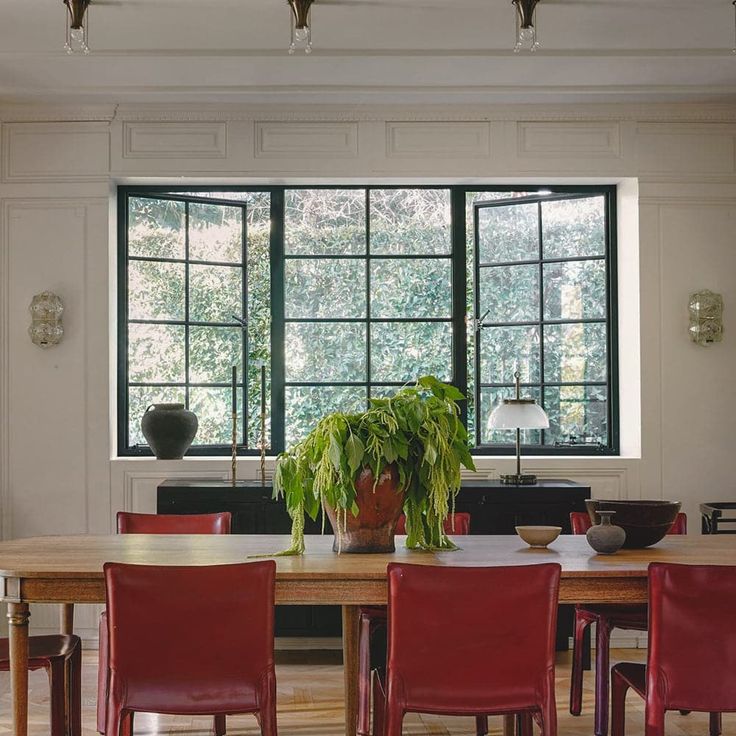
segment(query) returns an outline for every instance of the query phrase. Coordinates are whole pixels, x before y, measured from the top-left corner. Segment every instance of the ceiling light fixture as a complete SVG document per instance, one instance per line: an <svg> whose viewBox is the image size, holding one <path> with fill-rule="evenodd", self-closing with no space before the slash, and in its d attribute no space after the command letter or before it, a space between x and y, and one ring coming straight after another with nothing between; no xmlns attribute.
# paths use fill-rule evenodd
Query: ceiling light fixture
<svg viewBox="0 0 736 736"><path fill-rule="evenodd" d="M294 54L297 49L303 49L306 54L310 54L312 50L311 25L311 7L314 0L287 0L291 10L291 40L289 48L289 54Z"/></svg>
<svg viewBox="0 0 736 736"><path fill-rule="evenodd" d="M62 0L67 7L66 20L66 38L64 48L68 54L80 53L89 54L90 50L88 45L89 17L87 11L90 4L90 0Z"/></svg>
<svg viewBox="0 0 736 736"><path fill-rule="evenodd" d="M536 9L540 0L511 0L516 9L516 43L514 47L514 52L518 53L525 47L534 52L539 49L540 45L537 38Z"/></svg>

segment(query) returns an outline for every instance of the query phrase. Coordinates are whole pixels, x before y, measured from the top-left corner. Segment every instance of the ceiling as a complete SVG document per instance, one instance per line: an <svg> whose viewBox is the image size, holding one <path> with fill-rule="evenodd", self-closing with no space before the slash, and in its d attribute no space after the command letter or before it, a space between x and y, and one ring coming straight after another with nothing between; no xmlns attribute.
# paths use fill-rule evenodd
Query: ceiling
<svg viewBox="0 0 736 736"><path fill-rule="evenodd" d="M68 56L63 52L65 11L62 0L1 0L0 5L0 101L159 102L394 103L443 103L615 101L736 101L736 57L731 51L734 44L734 9L731 0L541 0L537 22L542 49L536 53L513 54L514 11L509 0L315 0L312 13L314 54L288 56L289 10L285 0L93 0L89 15L91 56Z"/></svg>

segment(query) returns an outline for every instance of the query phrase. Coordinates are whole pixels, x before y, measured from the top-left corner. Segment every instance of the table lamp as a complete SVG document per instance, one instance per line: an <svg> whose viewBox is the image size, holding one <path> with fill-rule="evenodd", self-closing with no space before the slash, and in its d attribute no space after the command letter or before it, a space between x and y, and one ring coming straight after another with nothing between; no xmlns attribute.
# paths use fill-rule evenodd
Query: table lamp
<svg viewBox="0 0 736 736"><path fill-rule="evenodd" d="M537 476L530 474L521 474L521 450L520 433L521 429L545 429L549 427L549 420L544 410L531 398L522 398L520 394L520 374L518 370L514 373L515 383L515 398L509 399L504 399L502 403L494 408L489 417L487 426L489 430L516 429L516 457L517 461L516 474L500 475L501 483L512 485L534 485L537 481Z"/></svg>

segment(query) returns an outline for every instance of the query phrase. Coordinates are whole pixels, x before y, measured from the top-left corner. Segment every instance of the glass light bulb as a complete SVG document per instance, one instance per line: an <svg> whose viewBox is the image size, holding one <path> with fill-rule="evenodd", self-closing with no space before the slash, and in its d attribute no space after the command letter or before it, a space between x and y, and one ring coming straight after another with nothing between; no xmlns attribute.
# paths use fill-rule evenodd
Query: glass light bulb
<svg viewBox="0 0 736 736"><path fill-rule="evenodd" d="M533 43L535 38L535 30L533 26L524 28L520 28L519 33L519 41L529 43Z"/></svg>
<svg viewBox="0 0 736 736"><path fill-rule="evenodd" d="M309 29L305 27L300 28L296 27L294 33L294 37L296 42L306 44L309 40Z"/></svg>

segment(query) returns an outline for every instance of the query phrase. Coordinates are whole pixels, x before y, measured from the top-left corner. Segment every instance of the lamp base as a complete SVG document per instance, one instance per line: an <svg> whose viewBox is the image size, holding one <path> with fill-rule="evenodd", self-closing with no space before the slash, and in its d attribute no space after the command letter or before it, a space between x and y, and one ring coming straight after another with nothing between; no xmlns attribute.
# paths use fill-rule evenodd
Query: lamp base
<svg viewBox="0 0 736 736"><path fill-rule="evenodd" d="M500 475L500 480L502 484L513 485L533 485L537 483L537 476L532 474L523 474L519 475L515 474L509 474L505 475Z"/></svg>

